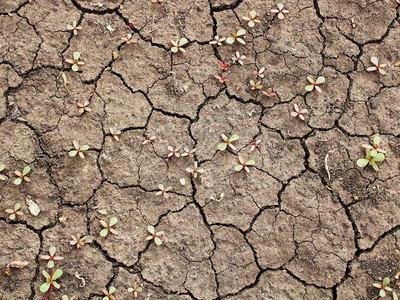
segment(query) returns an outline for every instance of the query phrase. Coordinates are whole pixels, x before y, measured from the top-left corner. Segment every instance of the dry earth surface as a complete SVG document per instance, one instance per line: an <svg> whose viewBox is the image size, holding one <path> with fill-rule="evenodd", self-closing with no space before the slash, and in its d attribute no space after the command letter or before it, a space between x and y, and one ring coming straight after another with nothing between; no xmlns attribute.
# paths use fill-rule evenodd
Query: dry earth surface
<svg viewBox="0 0 400 300"><path fill-rule="evenodd" d="M370 285L388 275L392 281L400 268L400 177L399 170L400 144L399 35L399 8L394 0L288 0L283 3L290 12L281 20L271 11L278 3L270 0L166 0L162 3L139 0L96 0L0 0L0 163L5 165L6 181L0 181L0 299L45 299L38 287L45 281L40 271L47 269L45 261L38 259L53 245L64 259L55 263L63 272L60 289L53 292L49 299L60 299L63 294L81 299L102 299L102 288L114 286L116 299L134 299L127 289L136 283L144 287L137 299L373 299L379 291ZM387 152L379 171L357 168L356 161L366 153L361 145L371 142L376 133L382 137L382 146ZM247 28L246 45L209 45L216 35L226 37L241 27ZM265 71L263 90L271 87L277 96L271 98L250 89L249 80L256 80L253 72L263 67ZM116 216L118 236L100 237L100 220L107 220ZM221 133L241 136L235 143L237 150L217 151ZM167 158L167 146L197 148L194 156ZM325 76L322 93L305 91L308 76ZM256 161L250 173L233 171L239 155ZM83 159L68 156L73 140L90 146ZM162 246L146 240L148 224L165 233ZM27 165L31 166L30 181L14 186L15 172ZM367 71L372 55L387 65L387 75ZM186 53L172 54L170 40L187 37ZM213 76L221 73L216 60L228 61L227 84L220 84ZM78 51L84 64L77 73L64 61ZM70 237L79 233L92 239L80 249L69 245ZM17 202L21 203L22 215L12 222L4 211ZM251 29L241 17L249 15L250 10L255 10L261 23ZM76 102L85 102L94 86L95 91L89 105L92 111L80 114ZM292 117L293 103L308 109L305 121ZM25 200L28 195L42 209L38 217L30 214ZM195 160L206 172L195 179L185 169L193 166ZM159 183L172 188L167 199L157 195ZM10 261L29 262L23 269L5 270ZM247 56L242 67L231 60L236 51ZM74 20L83 28L75 35L66 28ZM110 134L111 127L122 131L119 143ZM131 33L135 42L129 45L120 39ZM255 140L263 140L251 154L249 149ZM157 136L151 144L141 144L148 136ZM76 271L84 276L85 287L75 275ZM324 161L328 153L329 174ZM187 185L179 184L184 177Z"/></svg>

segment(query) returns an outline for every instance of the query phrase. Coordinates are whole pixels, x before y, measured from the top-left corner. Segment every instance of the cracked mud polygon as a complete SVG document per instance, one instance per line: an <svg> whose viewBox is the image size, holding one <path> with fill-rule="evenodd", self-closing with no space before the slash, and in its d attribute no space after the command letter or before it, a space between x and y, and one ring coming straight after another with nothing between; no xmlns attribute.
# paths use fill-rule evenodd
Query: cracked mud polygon
<svg viewBox="0 0 400 300"><path fill-rule="evenodd" d="M325 0L283 1L289 12L283 20L270 12L279 2L255 0L166 0L160 4L147 0L81 0L1 0L0 5L0 164L4 164L7 181L0 181L0 299L45 299L38 287L46 280L41 273L47 262L39 259L53 245L64 259L55 264L63 273L49 299L61 299L63 294L80 299L103 299L102 289L114 286L116 299L134 299L127 289L136 283L144 286L137 299L373 299L380 292L371 285L389 276L393 289L398 292L395 276L400 270L400 176L399 172L400 138L399 8L395 0L329 1ZM366 154L361 145L371 143L374 135L381 136L386 155L378 173L370 167L359 168L355 162ZM240 28L246 28L245 44L209 45L215 36L226 37ZM263 66L266 72L262 82L263 90L272 89L276 96L270 97L250 88L249 82ZM107 220L117 216L117 235L100 236L100 220ZM238 150L217 151L222 134L241 136L234 144ZM321 92L306 92L307 76L327 78ZM194 156L167 158L169 146L196 149ZM146 240L148 224L164 232L162 246ZM233 171L239 156L256 161L249 173ZM30 181L14 186L14 171L31 166ZM74 140L89 147L84 159L68 156ZM386 66L386 75L366 71L374 55ZM70 245L70 235L90 236L91 242L78 249ZM186 53L171 53L171 41L187 37ZM74 73L65 61L78 51L84 64ZM227 83L222 85L213 75L221 75L217 60L228 62ZM17 202L21 204L22 215L12 222L5 211ZM294 104L309 109L304 121L290 115ZM255 10L260 23L251 29L243 18ZM31 215L25 200L28 196L41 208L38 216ZM92 87L94 92L89 105L91 111L80 114L77 104L90 98ZM186 170L196 162L205 172L194 179ZM172 188L167 198L157 195L159 183ZM66 28L74 20L82 27L76 36ZM242 66L231 60L236 51L247 57ZM26 267L6 269L11 261L27 261ZM110 133L110 128L121 130L119 143ZM249 153L252 142L262 140L254 151ZM132 33L133 45L121 41ZM143 145L144 138L153 136L157 139ZM76 273L81 273L86 283L76 277Z"/></svg>

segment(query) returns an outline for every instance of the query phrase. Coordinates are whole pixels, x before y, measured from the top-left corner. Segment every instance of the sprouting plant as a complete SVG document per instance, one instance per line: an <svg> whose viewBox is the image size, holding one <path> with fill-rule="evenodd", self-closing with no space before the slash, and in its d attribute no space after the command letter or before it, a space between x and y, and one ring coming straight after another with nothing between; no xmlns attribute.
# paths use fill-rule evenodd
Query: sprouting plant
<svg viewBox="0 0 400 300"><path fill-rule="evenodd" d="M25 176L30 172L31 168L29 166L25 166L22 172L22 173L16 170L14 173L18 178L17 177L14 181L14 184L17 185L21 184L23 180L27 182L29 182L31 181L29 177Z"/></svg>
<svg viewBox="0 0 400 300"><path fill-rule="evenodd" d="M163 184L159 184L158 187L160 191L157 192L156 195L163 195L164 198L169 198L169 194L167 192L171 190L173 188L169 187L165 188Z"/></svg>
<svg viewBox="0 0 400 300"><path fill-rule="evenodd" d="M254 73L256 76L257 77L264 78L265 75L262 73L266 70L265 69L263 66L261 69L257 71L258 70L254 71Z"/></svg>
<svg viewBox="0 0 400 300"><path fill-rule="evenodd" d="M85 243L87 238L87 236L81 237L80 233L75 235L77 236L71 235L71 241L68 243L72 246L76 246L77 249L81 248Z"/></svg>
<svg viewBox="0 0 400 300"><path fill-rule="evenodd" d="M225 77L222 77L218 75L214 75L214 76L220 83L224 83L229 82L229 79Z"/></svg>
<svg viewBox="0 0 400 300"><path fill-rule="evenodd" d="M377 283L373 283L372 286L374 286L376 288L380 289L379 294L380 297L386 297L386 291L388 292L392 292L392 288L388 287L389 282L390 284L390 279L388 277L384 277L386 278L383 278L382 284Z"/></svg>
<svg viewBox="0 0 400 300"><path fill-rule="evenodd" d="M175 150L172 146L168 146L168 150L169 152L167 156L169 158L173 156L178 157L180 157L180 153L179 152L181 148L181 146L176 147Z"/></svg>
<svg viewBox="0 0 400 300"><path fill-rule="evenodd" d="M226 71L227 71L227 67L228 67L227 63L223 63L222 61L218 60L217 62L220 67L221 70Z"/></svg>
<svg viewBox="0 0 400 300"><path fill-rule="evenodd" d="M254 11L250 11L248 18L247 16L245 16L241 18L247 21L248 21L248 26L250 27L254 27L256 23L260 23L260 20L255 19L257 13Z"/></svg>
<svg viewBox="0 0 400 300"><path fill-rule="evenodd" d="M240 55L240 54L237 50L234 56L232 56L232 58L233 62L237 62L241 65L243 66L243 60L247 59L246 58L246 56L244 55Z"/></svg>
<svg viewBox="0 0 400 300"><path fill-rule="evenodd" d="M367 71L372 72L372 71L376 71L378 70L382 75L386 74L386 72L383 68L387 66L387 64L379 64L378 58L374 57L371 57L371 61L375 66L376 67L371 67L367 68Z"/></svg>
<svg viewBox="0 0 400 300"><path fill-rule="evenodd" d="M78 108L79 106L79 111L77 111L81 114L83 114L85 112L90 112L92 111L88 106L90 102L86 100L83 104L79 102L77 104Z"/></svg>
<svg viewBox="0 0 400 300"><path fill-rule="evenodd" d="M162 231L156 233L155 230L156 229L152 226L150 224L147 228L147 229L151 235L147 237L146 236L146 240L150 240L154 239L154 241L156 245L160 245L162 244L162 240L161 240L160 236L164 234L164 232Z"/></svg>
<svg viewBox="0 0 400 300"><path fill-rule="evenodd" d="M133 288L128 288L128 292L130 293L134 293L133 294L136 299L138 297L138 293L142 292L143 290L143 285L138 286L137 282L136 281L133 285Z"/></svg>
<svg viewBox="0 0 400 300"><path fill-rule="evenodd" d="M110 128L109 130L111 134L116 141L117 141L121 140L119 138L119 134L120 136L121 132L120 130L115 130L117 129Z"/></svg>
<svg viewBox="0 0 400 300"><path fill-rule="evenodd" d="M6 179L6 177L4 175L0 174L0 181L5 181ZM2 164L0 164L0 172L2 172L5 168L6 167Z"/></svg>
<svg viewBox="0 0 400 300"><path fill-rule="evenodd" d="M179 40L180 39L175 40L177 41L171 40L171 42L173 46L171 49L172 52L175 53L179 51L183 52L183 53L187 51L183 48L181 47L188 43L188 40L186 38L182 38Z"/></svg>
<svg viewBox="0 0 400 300"><path fill-rule="evenodd" d="M379 148L379 145L381 141L381 137L379 136L375 136L373 140L373 146L372 146L368 144L363 144L362 147L367 149L370 150L370 154L373 156L376 156L377 153L385 153L387 152Z"/></svg>
<svg viewBox="0 0 400 300"><path fill-rule="evenodd" d="M193 178L197 178L198 174L203 174L205 172L204 169L200 168L198 168L198 164L196 160L194 163L194 167L192 168L188 167L187 169L186 167L186 171L192 174L193 176Z"/></svg>
<svg viewBox="0 0 400 300"><path fill-rule="evenodd" d="M63 257L55 255L56 251L56 247L52 246L49 249L49 255L41 255L38 257L42 260L47 260L48 262L46 267L50 269L53 268L55 264L54 262L63 260Z"/></svg>
<svg viewBox="0 0 400 300"><path fill-rule="evenodd" d="M72 65L72 69L73 71L77 71L79 70L79 66L84 65L84 62L80 61L79 60L80 56L80 52L74 52L73 55L73 59L65 59L66 62Z"/></svg>
<svg viewBox="0 0 400 300"><path fill-rule="evenodd" d="M305 108L300 110L297 104L294 104L293 106L295 111L290 113L292 115L290 116L296 117L298 116L301 120L305 120L304 114L308 112L309 111Z"/></svg>
<svg viewBox="0 0 400 300"><path fill-rule="evenodd" d="M250 172L250 168L249 170L248 166L252 166L256 163L255 162L254 160L249 160L245 162L241 156L239 154L238 159L240 164L236 165L235 164L234 170L238 172L242 170L243 169L247 172L249 173Z"/></svg>
<svg viewBox="0 0 400 300"><path fill-rule="evenodd" d="M270 98L276 96L276 93L273 92L272 88L268 88L267 91L262 91L263 94Z"/></svg>
<svg viewBox="0 0 400 300"><path fill-rule="evenodd" d="M226 39L226 43L231 44L233 44L236 40L242 44L244 45L247 43L241 38L239 38L247 33L247 31L245 29L241 28L235 33L232 33L232 36L231 36Z"/></svg>
<svg viewBox="0 0 400 300"><path fill-rule="evenodd" d="M237 151L236 147L231 143L239 139L239 136L237 135L233 135L230 137L229 138L223 134L221 134L221 136L224 141L224 142L219 144L218 147L218 148L220 151L224 151L227 147L228 145L232 150Z"/></svg>
<svg viewBox="0 0 400 300"><path fill-rule="evenodd" d="M284 8L283 10L284 6L282 3L278 3L277 8L278 9L272 9L271 11L272 13L276 13L278 14L278 18L280 19L284 19L284 14L290 13L289 12L289 11L285 9Z"/></svg>
<svg viewBox="0 0 400 300"><path fill-rule="evenodd" d="M144 141L141 143L144 145L152 142L152 141L156 139L156 137L154 136L150 136L146 137Z"/></svg>
<svg viewBox="0 0 400 300"><path fill-rule="evenodd" d="M80 147L77 141L74 140L73 143L73 147L74 145L75 150L71 150L69 153L69 156L73 157L79 154L80 158L83 159L85 158L83 151L87 151L89 148L89 146L88 145L84 145Z"/></svg>
<svg viewBox="0 0 400 300"><path fill-rule="evenodd" d="M73 25L71 26L72 25L67 25L67 30L73 31L74 35L77 35L79 29L80 31L82 28L82 26L77 26L77 22L75 21L73 21Z"/></svg>
<svg viewBox="0 0 400 300"><path fill-rule="evenodd" d="M307 85L305 88L306 91L311 92L314 88L320 93L322 93L321 89L316 85L321 84L323 84L325 81L325 77L321 76L318 77L315 82L310 76L307 76L307 80L311 83L311 85Z"/></svg>
<svg viewBox="0 0 400 300"><path fill-rule="evenodd" d="M385 157L383 153L377 153L376 151L371 154L371 151L368 149L366 149L366 156L365 158L361 158L357 160L357 164L358 166L363 168L367 166L367 165L371 165L374 169L375 171L379 171L379 169L376 163L377 162L379 162L384 161Z"/></svg>
<svg viewBox="0 0 400 300"><path fill-rule="evenodd" d="M181 155L181 157L192 157L194 152L196 152L196 149L188 150L190 149L186 147L185 146L184 151Z"/></svg>
<svg viewBox="0 0 400 300"><path fill-rule="evenodd" d="M133 44L134 42L132 39L133 35L132 34L128 34L126 38L122 38L121 40L125 42L127 44Z"/></svg>
<svg viewBox="0 0 400 300"><path fill-rule="evenodd" d="M47 292L50 288L50 292L49 292L46 297L47 299L52 292L53 290L53 286L55 289L59 289L61 287L60 286L56 281L57 279L61 277L63 273L61 269L58 269L54 271L51 276L44 270L42 270L42 275L46 278L46 282L41 285L40 287L40 291L43 293Z"/></svg>
<svg viewBox="0 0 400 300"><path fill-rule="evenodd" d="M100 235L101 237L105 237L107 236L109 232L115 235L118 235L118 232L114 229L111 227L114 226L118 221L119 220L115 217L112 217L109 221L108 225L105 221L101 220L100 219L100 224L105 228L100 231Z"/></svg>
<svg viewBox="0 0 400 300"><path fill-rule="evenodd" d="M73 296L70 298L66 295L63 295L62 298L62 300L75 300L76 298L77 297Z"/></svg>
<svg viewBox="0 0 400 300"><path fill-rule="evenodd" d="M111 285L109 289L108 290L108 291L105 289L102 290L103 294L105 295L102 300L116 300L116 297L112 295L116 290L116 288L112 286Z"/></svg>
<svg viewBox="0 0 400 300"><path fill-rule="evenodd" d="M256 83L252 80L250 80L251 91L252 90L260 89L262 88L261 81L259 81Z"/></svg>
<svg viewBox="0 0 400 300"><path fill-rule="evenodd" d="M24 214L20 211L18 211L21 206L21 204L16 202L13 209L6 209L5 212L10 215L9 216L8 218L11 220L15 220L17 216L20 216Z"/></svg>
<svg viewBox="0 0 400 300"><path fill-rule="evenodd" d="M222 45L222 41L223 42L227 39L224 37L215 36L213 41L211 41L208 43L212 45L214 44L219 46Z"/></svg>
<svg viewBox="0 0 400 300"><path fill-rule="evenodd" d="M250 153L256 149L254 148L257 148L261 142L261 140L256 140L258 141L252 142L252 146L250 148L249 153Z"/></svg>

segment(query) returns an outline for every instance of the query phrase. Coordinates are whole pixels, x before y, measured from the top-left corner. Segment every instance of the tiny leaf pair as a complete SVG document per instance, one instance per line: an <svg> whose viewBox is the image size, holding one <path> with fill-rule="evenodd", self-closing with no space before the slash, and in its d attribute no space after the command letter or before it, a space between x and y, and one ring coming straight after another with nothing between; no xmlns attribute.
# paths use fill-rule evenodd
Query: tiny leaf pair
<svg viewBox="0 0 400 300"><path fill-rule="evenodd" d="M79 70L79 66L84 65L84 62L80 61L79 60L80 56L80 52L74 52L73 55L73 59L65 59L66 62L72 65L72 70L76 72L77 71Z"/></svg>
<svg viewBox="0 0 400 300"><path fill-rule="evenodd" d="M80 31L82 28L82 26L77 26L77 22L75 21L73 21L73 25L71 26L72 25L67 25L67 30L73 31L73 34L76 35L77 35L79 29Z"/></svg>
<svg viewBox="0 0 400 300"><path fill-rule="evenodd" d="M228 137L223 134L221 134L221 136L224 141L224 142L219 144L218 147L219 150L222 151L223 151L229 146L232 150L237 151L236 147L231 143L239 139L239 136L235 134L228 138Z"/></svg>
<svg viewBox="0 0 400 300"><path fill-rule="evenodd" d="M128 288L128 292L130 293L134 293L133 294L136 299L138 297L138 293L139 293L143 291L143 287L142 285L138 286L139 285L135 282L133 286L133 288Z"/></svg>
<svg viewBox="0 0 400 300"><path fill-rule="evenodd" d="M23 215L23 213L19 211L18 211L21 206L21 204L19 203L15 203L14 208L12 209L6 209L5 212L10 215L9 216L8 218L11 220L15 220L17 216L19 216Z"/></svg>
<svg viewBox="0 0 400 300"><path fill-rule="evenodd" d="M227 39L224 37L215 36L213 41L210 41L209 44L214 45L218 45L218 46L222 45L222 41L223 42Z"/></svg>
<svg viewBox="0 0 400 300"><path fill-rule="evenodd" d="M387 66L387 64L380 64L378 60L379 59L375 57L371 57L371 61L375 66L376 67L371 67L367 68L367 71L371 72L376 71L378 70L380 74L384 75L386 72L383 68Z"/></svg>
<svg viewBox="0 0 400 300"><path fill-rule="evenodd" d="M68 243L72 246L76 246L77 249L81 248L85 243L87 238L87 236L81 237L81 235L79 234L75 235L77 236L71 235L71 241Z"/></svg>
<svg viewBox="0 0 400 300"><path fill-rule="evenodd" d="M121 131L116 129L110 128L109 130L114 139L114 140L119 141L120 139L119 140L119 135L121 135Z"/></svg>
<svg viewBox="0 0 400 300"><path fill-rule="evenodd" d="M308 112L307 108L306 110L305 108L300 110L297 104L294 104L293 106L295 111L290 113L291 115L291 116L295 117L299 117L300 119L304 121L305 119L304 114Z"/></svg>
<svg viewBox="0 0 400 300"><path fill-rule="evenodd" d="M115 287L111 286L110 287L108 290L104 289L102 291L105 296L105 297L102 298L102 300L116 300L116 297L111 294L115 293L116 289Z"/></svg>
<svg viewBox="0 0 400 300"><path fill-rule="evenodd" d="M240 37L246 34L248 32L245 29L241 28L235 33L232 33L232 36L227 38L225 43L232 44L236 41L240 42L240 43L244 45L247 43Z"/></svg>
<svg viewBox="0 0 400 300"><path fill-rule="evenodd" d="M243 60L247 59L246 58L246 56L245 55L241 55L237 50L234 56L232 56L232 58L233 62L237 62L241 65L243 66Z"/></svg>
<svg viewBox="0 0 400 300"><path fill-rule="evenodd" d="M84 159L85 157L83 153L81 152L86 151L90 148L89 147L88 145L84 145L80 147L77 141L74 140L73 143L73 147L74 145L75 150L71 150L69 153L69 156L73 157L77 155L78 154L81 159Z"/></svg>
<svg viewBox="0 0 400 300"><path fill-rule="evenodd" d="M379 136L375 136L373 139L373 146L372 146L368 144L363 144L362 147L370 151L371 156L376 156L378 152L381 153L387 153L384 150L379 148L379 144L381 143L381 137Z"/></svg>
<svg viewBox="0 0 400 300"><path fill-rule="evenodd" d="M152 226L150 224L147 228L148 231L151 235L146 238L146 240L154 240L155 244L159 246L160 245L162 244L162 239L161 241L160 236L164 234L164 232L162 231L156 233L155 230L156 229Z"/></svg>
<svg viewBox="0 0 400 300"><path fill-rule="evenodd" d="M250 11L248 18L247 16L242 17L242 19L243 19L247 21L248 21L248 26L251 27L253 27L257 24L255 23L260 23L260 20L255 19L257 13L254 11Z"/></svg>
<svg viewBox="0 0 400 300"><path fill-rule="evenodd" d="M163 195L163 197L167 199L168 197L169 199L169 194L167 192L171 190L173 188L169 187L165 188L163 184L159 184L158 187L160 191L157 192L156 195Z"/></svg>
<svg viewBox="0 0 400 300"><path fill-rule="evenodd" d="M252 80L250 80L250 84L251 88L252 91L257 89L261 89L262 88L261 81L259 81L256 83Z"/></svg>
<svg viewBox="0 0 400 300"><path fill-rule="evenodd" d="M234 170L238 172L242 170L243 169L247 172L249 173L250 172L250 168L249 170L248 166L252 166L256 163L255 162L254 160L249 160L245 162L241 156L239 154L238 159L240 164L236 165L235 164Z"/></svg>
<svg viewBox="0 0 400 300"><path fill-rule="evenodd" d="M189 167L187 168L186 169L187 172L192 174L193 176L193 178L197 178L198 174L203 174L205 172L204 169L200 168L198 168L198 164L196 160L194 163L194 167L192 168Z"/></svg>
<svg viewBox="0 0 400 300"><path fill-rule="evenodd" d="M272 9L271 12L274 13L278 14L278 18L280 19L284 19L284 14L290 13L289 12L289 11L285 9L284 10L284 5L282 3L278 3L277 8L278 9Z"/></svg>
<svg viewBox="0 0 400 300"><path fill-rule="evenodd" d="M188 40L186 38L182 38L179 40L180 39L175 40L177 41L171 40L171 44L174 46L171 49L172 52L175 53L179 51L183 52L184 53L187 51L183 48L181 47L188 43Z"/></svg>
<svg viewBox="0 0 400 300"><path fill-rule="evenodd" d="M325 77L321 76L318 77L316 81L315 81L309 76L307 76L307 80L311 83L311 85L307 85L305 88L306 91L311 92L314 88L320 93L322 93L322 90L316 85L321 84L323 84L325 81Z"/></svg>
<svg viewBox="0 0 400 300"><path fill-rule="evenodd" d="M380 289L379 294L380 297L386 297L386 291L388 292L392 292L392 288L388 287L389 282L390 284L390 279L388 277L384 277L386 278L383 278L382 284L376 283L371 284L376 288ZM397 295L396 296L397 298Z"/></svg>
<svg viewBox="0 0 400 300"><path fill-rule="evenodd" d="M29 182L31 181L29 177L25 176L30 172L31 168L29 166L25 166L22 172L16 171L14 173L18 178L14 180L14 184L17 185L21 184L23 180L24 181Z"/></svg>
<svg viewBox="0 0 400 300"><path fill-rule="evenodd" d="M56 251L56 247L52 246L49 249L49 255L41 255L38 257L42 260L47 260L48 262L46 267L50 269L53 268L55 264L55 261L60 261L64 259L63 257L55 255Z"/></svg>
<svg viewBox="0 0 400 300"><path fill-rule="evenodd" d="M90 102L87 100L83 102L83 104L80 102L77 103L77 105L79 108L78 112L81 114L83 114L85 112L90 112L92 111L88 106Z"/></svg>
<svg viewBox="0 0 400 300"><path fill-rule="evenodd" d="M100 219L100 224L105 228L100 231L100 236L102 237L106 237L110 231L111 234L118 235L118 232L114 229L111 227L114 226L116 223L117 225L118 220L116 217L112 217L109 221L108 225L105 221L101 220Z"/></svg>

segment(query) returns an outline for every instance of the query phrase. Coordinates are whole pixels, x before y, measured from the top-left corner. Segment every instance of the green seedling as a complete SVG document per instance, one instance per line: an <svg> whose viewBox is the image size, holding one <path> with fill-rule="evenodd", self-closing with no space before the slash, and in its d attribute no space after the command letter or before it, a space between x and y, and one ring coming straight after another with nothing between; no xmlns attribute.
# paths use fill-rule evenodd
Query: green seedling
<svg viewBox="0 0 400 300"><path fill-rule="evenodd" d="M103 289L102 291L105 296L102 300L116 300L116 297L111 294L115 293L116 289L115 287L111 286L110 286L109 290Z"/></svg>
<svg viewBox="0 0 400 300"><path fill-rule="evenodd" d="M372 286L374 286L376 288L380 289L379 294L380 297L386 297L386 292L392 292L392 288L388 287L389 282L390 284L390 279L388 277L384 277L386 278L383 278L382 284L377 283L373 283Z"/></svg>
<svg viewBox="0 0 400 300"><path fill-rule="evenodd" d="M257 14L255 11L250 11L250 12L248 17L245 16L241 18L243 19L247 21L248 21L248 25L249 27L253 27L257 24L255 23L260 23L260 20L255 19L255 18Z"/></svg>
<svg viewBox="0 0 400 300"><path fill-rule="evenodd" d="M165 188L163 184L159 184L158 187L161 190L157 192L156 195L163 195L163 197L167 199L168 197L169 199L169 194L167 192L171 190L173 188L169 187Z"/></svg>
<svg viewBox="0 0 400 300"><path fill-rule="evenodd" d="M177 41L171 40L171 44L174 46L171 49L172 52L175 53L179 51L183 52L184 53L187 51L183 48L181 47L188 43L188 40L186 38L182 38L179 40L180 39L175 40Z"/></svg>
<svg viewBox="0 0 400 300"><path fill-rule="evenodd" d="M82 28L82 26L77 26L77 22L75 21L73 21L73 25L71 26L72 25L67 25L67 30L73 31L73 34L76 35L78 34L78 30L81 30Z"/></svg>
<svg viewBox="0 0 400 300"><path fill-rule="evenodd" d="M22 216L24 212L18 211L21 206L21 204L16 202L13 209L6 209L5 212L10 215L9 216L8 218L11 220L15 220L17 216Z"/></svg>
<svg viewBox="0 0 400 300"><path fill-rule="evenodd" d="M224 37L215 36L213 41L210 41L209 44L214 45L214 44L219 46L222 45L222 41L223 42L227 39Z"/></svg>
<svg viewBox="0 0 400 300"><path fill-rule="evenodd" d="M7 179L4 175L0 174L0 181L5 181ZM2 172L5 168L6 167L2 164L0 164L0 172Z"/></svg>
<svg viewBox="0 0 400 300"><path fill-rule="evenodd" d="M81 248L85 243L87 238L87 236L81 237L81 235L79 234L75 235L77 236L71 235L71 241L68 243L72 246L76 246L77 249Z"/></svg>
<svg viewBox="0 0 400 300"><path fill-rule="evenodd" d="M375 66L376 67L371 67L367 68L367 71L370 72L376 71L378 70L380 74L384 75L386 72L383 68L387 66L387 64L379 64L378 58L374 57L371 57L371 61Z"/></svg>
<svg viewBox="0 0 400 300"><path fill-rule="evenodd" d="M232 36L231 36L226 39L226 43L228 44L232 44L236 41L240 42L240 43L244 45L247 43L240 37L246 34L248 32L245 29L241 28L235 33L232 33Z"/></svg>
<svg viewBox="0 0 400 300"><path fill-rule="evenodd" d="M71 150L69 153L69 156L73 157L77 155L78 154L81 159L84 159L85 157L83 153L81 152L86 151L90 148L89 147L88 145L84 145L80 147L77 141L74 140L73 143L73 147L74 145L75 150Z"/></svg>
<svg viewBox="0 0 400 300"><path fill-rule="evenodd" d="M299 117L300 119L304 121L305 119L304 114L308 112L307 108L306 110L305 108L300 110L297 104L294 104L293 106L295 111L291 112L291 116L295 117Z"/></svg>
<svg viewBox="0 0 400 300"><path fill-rule="evenodd" d="M185 146L184 151L181 155L181 157L193 157L193 153L196 152L196 149L188 150L190 149L186 147Z"/></svg>
<svg viewBox="0 0 400 300"><path fill-rule="evenodd" d="M250 172L250 168L249 170L248 166L252 166L256 163L255 162L254 160L248 160L246 163L243 159L239 154L238 159L240 164L236 165L235 164L234 170L238 172L242 170L243 169L247 172L249 173Z"/></svg>
<svg viewBox="0 0 400 300"><path fill-rule="evenodd" d="M252 91L257 89L261 89L262 88L261 81L259 81L256 83L252 80L250 80L250 84L251 88Z"/></svg>
<svg viewBox="0 0 400 300"><path fill-rule="evenodd" d="M133 286L133 288L128 288L128 292L130 293L134 293L133 294L136 299L138 297L138 293L142 292L143 290L143 285L139 285L135 282Z"/></svg>
<svg viewBox="0 0 400 300"><path fill-rule="evenodd" d="M142 143L143 145L148 144L155 140L157 138L154 136L149 136L145 138L145 139Z"/></svg>
<svg viewBox="0 0 400 300"><path fill-rule="evenodd" d="M254 142L253 141L251 145L252 145L249 150L249 153L253 152L258 146L259 148L259 144L260 144L262 140L258 140Z"/></svg>
<svg viewBox="0 0 400 300"><path fill-rule="evenodd" d="M373 146L372 146L368 144L363 144L362 147L365 148L370 151L371 156L376 156L378 152L379 153L385 153L387 152L379 148L379 145L381 141L381 137L377 136L375 136L373 140Z"/></svg>
<svg viewBox="0 0 400 300"><path fill-rule="evenodd" d="M22 172L22 173L16 170L14 173L18 178L14 180L14 184L17 185L21 184L24 181L29 182L31 181L29 177L25 176L30 172L31 168L29 166L25 166Z"/></svg>
<svg viewBox="0 0 400 300"><path fill-rule="evenodd" d="M121 40L125 42L127 44L133 44L134 42L132 39L133 35L132 34L128 34L126 38L122 38Z"/></svg>
<svg viewBox="0 0 400 300"><path fill-rule="evenodd" d="M239 136L237 135L233 135L230 137L229 138L223 134L221 134L221 136L224 141L224 142L219 144L218 147L218 148L220 151L224 151L227 147L228 145L232 150L237 151L236 147L231 143L239 139Z"/></svg>
<svg viewBox="0 0 400 300"><path fill-rule="evenodd" d="M237 62L241 65L243 66L243 60L247 59L246 58L246 56L245 55L241 55L237 50L234 56L232 56L232 58L233 62Z"/></svg>
<svg viewBox="0 0 400 300"><path fill-rule="evenodd" d="M155 244L159 246L160 245L163 243L160 237L160 236L164 234L164 232L162 231L156 233L155 230L156 229L152 226L150 224L147 228L147 229L151 235L147 237L146 236L146 240L152 240L154 239Z"/></svg>
<svg viewBox="0 0 400 300"><path fill-rule="evenodd" d="M198 174L203 174L205 172L204 169L200 168L198 168L198 164L196 160L194 163L194 167L192 168L188 167L187 169L186 167L186 171L192 174L195 179L197 178Z"/></svg>
<svg viewBox="0 0 400 300"><path fill-rule="evenodd" d="M264 78L265 75L263 74L265 70L265 69L263 66L261 69L257 71L258 70L254 71L254 73L256 76L257 77Z"/></svg>
<svg viewBox="0 0 400 300"><path fill-rule="evenodd" d="M278 18L280 19L284 19L284 14L290 13L289 12L289 11L285 9L284 10L284 5L282 3L278 3L277 8L278 9L272 9L271 12L274 13L278 14Z"/></svg>
<svg viewBox="0 0 400 300"><path fill-rule="evenodd" d="M367 166L367 165L371 165L375 171L379 171L379 169L376 163L377 162L379 162L384 161L385 157L383 153L380 153L374 152L375 155L372 155L370 150L368 149L366 149L366 156L365 158L361 158L357 160L357 164L358 166L363 168Z"/></svg>
<svg viewBox="0 0 400 300"><path fill-rule="evenodd" d="M168 146L168 148L167 148L169 152L167 156L169 158L173 157L171 156L180 157L181 154L180 153L181 146L179 146L175 148L171 147L173 146Z"/></svg>
<svg viewBox="0 0 400 300"><path fill-rule="evenodd" d="M325 81L325 77L321 76L318 77L316 81L315 81L309 76L307 76L307 80L311 83L311 85L307 85L305 88L306 91L311 92L314 88L320 93L322 93L322 90L316 85L321 84L323 84Z"/></svg>
<svg viewBox="0 0 400 300"><path fill-rule="evenodd" d="M38 257L42 260L47 260L48 262L46 267L50 269L53 268L55 264L55 261L60 261L64 259L63 257L59 256L55 256L56 251L56 247L52 246L49 249L49 255L41 255Z"/></svg>
<svg viewBox="0 0 400 300"><path fill-rule="evenodd" d="M90 102L87 100L83 102L83 104L79 102L78 101L77 105L79 108L78 112L81 114L83 114L85 112L90 112L92 111L88 106Z"/></svg>
<svg viewBox="0 0 400 300"><path fill-rule="evenodd" d="M66 295L63 295L62 298L62 300L75 300L76 298L77 297L73 296L70 298Z"/></svg>
<svg viewBox="0 0 400 300"><path fill-rule="evenodd" d="M100 231L100 236L102 237L106 237L110 231L111 234L118 235L118 232L114 229L111 227L114 226L118 221L119 220L115 217L112 217L109 221L108 225L105 221L101 220L100 219L100 224L105 228Z"/></svg>
<svg viewBox="0 0 400 300"><path fill-rule="evenodd" d="M79 70L79 66L84 65L85 63L81 61L79 61L80 56L80 52L74 52L73 55L73 59L65 59L66 62L72 65L72 70L76 72L77 71Z"/></svg>
<svg viewBox="0 0 400 300"><path fill-rule="evenodd" d="M119 135L121 135L121 131L116 129L111 128L109 129L112 136L113 136L114 140L119 141L120 139L119 140Z"/></svg>
<svg viewBox="0 0 400 300"><path fill-rule="evenodd" d="M54 271L51 276L44 270L42 270L42 275L46 278L46 282L41 285L40 287L40 291L43 293L47 292L50 288L50 290L45 299L46 299L49 297L53 290L53 286L55 289L59 289L60 288L60 284L57 283L56 280L61 277L63 273L61 269L58 269Z"/></svg>

